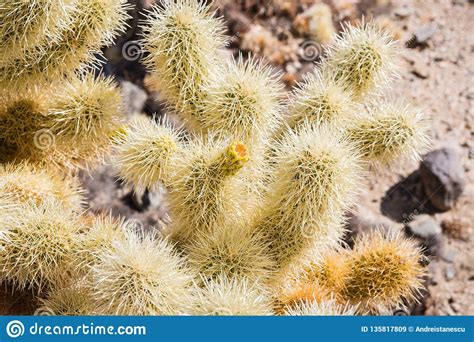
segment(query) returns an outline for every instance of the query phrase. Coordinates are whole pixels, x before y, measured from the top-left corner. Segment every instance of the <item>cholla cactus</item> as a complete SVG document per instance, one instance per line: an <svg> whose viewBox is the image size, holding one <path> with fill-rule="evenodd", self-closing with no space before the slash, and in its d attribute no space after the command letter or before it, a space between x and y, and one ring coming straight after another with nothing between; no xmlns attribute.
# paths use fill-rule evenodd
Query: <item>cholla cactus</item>
<svg viewBox="0 0 474 342"><path fill-rule="evenodd" d="M183 262L166 241L149 234L142 234L128 231L125 241L113 241L113 249L104 249L97 257L97 261L92 268L92 275L93 281L91 291L97 307L97 312L102 314L123 315L170 315L183 314L188 312L192 302L192 295L191 291L192 277L187 272Z"/></svg>
<svg viewBox="0 0 474 342"><path fill-rule="evenodd" d="M359 102L368 94L375 98L379 89L395 76L397 47L384 32L369 24L346 28L322 62L321 70L308 77L291 99L288 119L284 127L276 128L276 121L281 120L279 104L280 87L276 78L255 60L228 62L217 52L223 41L220 24L201 3L166 1L149 16L144 42L149 55L146 60L152 72L152 86L159 76L159 87L167 101L200 137L192 137L173 158L163 157L153 168L145 153L133 152L134 142L123 140L120 150L130 149L130 159L137 165L145 162L148 167L128 179L138 189L153 188L158 180L167 185L171 222L167 230L189 260L190 266L200 275L197 282L206 289L220 276L239 282L244 280L279 288L286 273L308 264L307 258L337 246L343 234L343 214L354 203L366 161L372 158L387 163L406 154L417 156L424 149L425 131L418 119L406 120L407 131L400 131L401 125L388 127L382 138L366 144L364 138L371 135L372 125L358 125L364 122L366 109ZM310 277L294 283L279 296L279 313L302 301L318 297L318 305L324 306L328 300L346 301L357 305L346 297L348 266L332 270L326 258L326 264L319 264L318 277ZM162 161L172 171L171 182L161 179ZM394 121L406 112L379 109ZM403 139L395 148L385 142L402 135ZM223 140L240 139L226 148ZM420 274L421 269L410 263L413 274ZM117 163L122 173L129 162ZM369 305L361 298L362 308ZM405 242L396 240L401 249ZM399 299L407 293L399 292ZM341 255L352 255L348 250ZM370 154L380 150L376 157Z"/></svg>
<svg viewBox="0 0 474 342"><path fill-rule="evenodd" d="M318 72L304 77L302 84L295 91L288 109L288 117L287 122L290 129L295 130L302 126L306 121L318 125L326 124L343 125L356 120L357 116L356 105L352 100L351 93L346 90L333 79Z"/></svg>
<svg viewBox="0 0 474 342"><path fill-rule="evenodd" d="M74 78L65 85L64 89L53 96L51 106L48 112L47 126L42 129L47 129L54 138L52 149L52 162L59 160L59 164L69 163L71 168L87 166L87 164L95 161L99 158L108 150L111 139L123 122L123 118L121 110L121 100L119 91L112 79L100 76L96 78L90 75L84 75L82 79Z"/></svg>
<svg viewBox="0 0 474 342"><path fill-rule="evenodd" d="M320 303L313 301L302 301L291 307L285 309L284 314L291 316L354 316L357 312L357 308L349 305L339 305L336 301L332 300L327 300Z"/></svg>
<svg viewBox="0 0 474 342"><path fill-rule="evenodd" d="M94 314L96 306L88 287L84 286L83 281L79 281L76 283L63 286L55 285L55 287L51 290L46 298L39 298L39 306L35 313L37 315L47 315L70 316L81 316Z"/></svg>
<svg viewBox="0 0 474 342"><path fill-rule="evenodd" d="M288 138L283 141L275 153L275 160L276 170L261 215L256 224L255 229L264 235L274 257L278 264L282 267L294 262L297 257L313 246L314 240L319 238L331 240L331 236L340 236L342 232L338 228L343 211L349 208L353 202L360 174L358 155L353 146L340 139L337 134L324 127L319 129L309 124L297 133L289 133Z"/></svg>
<svg viewBox="0 0 474 342"><path fill-rule="evenodd" d="M230 279L236 279L238 280L247 279L254 282L264 282L270 280L275 268L275 263L265 251L268 246L266 246L263 237L253 232L246 226L230 229L226 226L216 227L212 232L204 231L198 232L187 250L189 262L190 266L196 271L205 279L215 279L222 275Z"/></svg>
<svg viewBox="0 0 474 342"><path fill-rule="evenodd" d="M420 263L423 259L420 249L416 247L413 241L402 239L400 235L384 236L380 233L375 233L357 240L353 253L348 254L348 266L349 272L341 294L352 303L360 303L368 309L373 311L385 307L390 309L403 306L405 299L409 302L416 299L422 286L422 278L424 271Z"/></svg>
<svg viewBox="0 0 474 342"><path fill-rule="evenodd" d="M82 224L89 229L87 229L82 231L80 238L79 246L75 252L75 264L78 269L82 269L85 273L89 272L91 267L95 265L98 262L100 254L105 250L111 251L114 247L114 242L126 240L126 232L134 228L134 223L123 219L115 219L109 215L100 215L98 216L86 216L82 217Z"/></svg>
<svg viewBox="0 0 474 342"><path fill-rule="evenodd" d="M201 129L207 132L211 132L221 139L235 139L244 142L252 149L259 146L279 125L280 113L279 103L281 96L282 86L272 69L256 60L250 59L244 62L241 57L236 61L229 62L224 70L215 69L207 88L208 96L203 100L202 107L203 115L201 121Z"/></svg>
<svg viewBox="0 0 474 342"><path fill-rule="evenodd" d="M48 91L41 90L35 86L23 91L19 92L13 89L0 92L0 139L6 148L8 146L13 153L0 157L4 162L12 160L16 158L25 158L31 155L31 151L37 151L38 149L34 142L38 143L38 134L43 128L44 121L47 116L49 104Z"/></svg>
<svg viewBox="0 0 474 342"><path fill-rule="evenodd" d="M410 241L398 236L369 235L358 240L353 250L342 249L340 241L344 232L344 214L353 205L368 162L388 166L400 158L416 159L426 146L426 128L420 113L410 107L383 103L379 91L395 76L397 45L372 24L346 27L320 66L292 95L286 112L281 105L282 85L273 70L255 59L230 61L219 51L226 43L223 24L203 1L165 1L150 11L144 26L145 62L151 74L148 81L192 132L188 134L165 121L138 119L128 124L122 121L119 94L111 79L80 72L98 61L93 56L123 28L127 6L123 0L64 1L47 1L37 14L25 13L25 7L0 6L0 16L13 25L15 32L0 26L0 37L7 52L0 59L0 141L1 161L11 163L0 168L0 280L11 282L18 289L30 288L41 294L42 311L48 307L56 314L113 314L136 315L159 314L246 315L288 314L293 315L339 314L375 313L384 308L394 308L417 298L425 269L419 264L420 250ZM163 233L137 231L131 221L81 213L81 192L71 177L81 168L88 168L106 152L112 140L118 175L138 192L166 188L170 219ZM60 10L64 15L60 21L51 20Z"/></svg>
<svg viewBox="0 0 474 342"><path fill-rule="evenodd" d="M52 287L60 277L74 269L70 268L74 250L77 248L78 236L80 226L75 215L55 201L48 201L40 205L29 203L18 207L17 217L6 225L1 227L2 231L0 235L0 262L1 266L0 273L1 280L10 282L15 288L22 289L30 288L39 294Z"/></svg>
<svg viewBox="0 0 474 342"><path fill-rule="evenodd" d="M25 57L25 52L48 40L55 41L60 37L61 31L65 29L69 23L69 13L73 8L70 0L53 0L37 1L9 0L3 2L0 8L0 37L2 37L0 44L0 48L2 52L0 59L0 65L7 65L11 59L16 58L20 59Z"/></svg>
<svg viewBox="0 0 474 342"><path fill-rule="evenodd" d="M294 308L298 308L303 303L312 303L323 304L332 300L333 300L333 294L327 289L316 282L303 282L299 283L293 282L284 285L277 294L276 307L275 311L278 313L283 313Z"/></svg>
<svg viewBox="0 0 474 342"><path fill-rule="evenodd" d="M351 92L355 99L360 99L369 93L379 89L388 84L397 76L397 62L396 57L399 50L396 43L391 38L390 34L384 31L374 24L369 23L358 26L345 26L342 35L335 39L334 44L329 47L328 56L324 61L322 67L323 71L340 82L345 89Z"/></svg>
<svg viewBox="0 0 474 342"><path fill-rule="evenodd" d="M83 191L80 187L78 181L74 178L69 177L61 178L57 174L44 169L32 166L27 163L21 163L17 164L10 164L0 165L0 197L9 196L12 201L18 204L26 204L31 203L40 205L48 201L55 200L61 203L64 207L74 211L81 212L84 204Z"/></svg>
<svg viewBox="0 0 474 342"><path fill-rule="evenodd" d="M196 315L230 316L253 315L264 316L273 314L271 300L264 290L259 289L256 285L251 283L246 279L228 278L224 275L220 275L213 280L204 280L204 287L197 290L194 308L192 313Z"/></svg>
<svg viewBox="0 0 474 342"><path fill-rule="evenodd" d="M421 113L407 104L400 102L390 103L380 102L368 106L367 113L351 124L346 131L347 138L351 141L356 144L364 159L372 163L380 164L384 166L391 165L395 159L405 159L416 161L420 159L420 155L426 151L429 145L429 141L427 138L427 125Z"/></svg>
<svg viewBox="0 0 474 342"><path fill-rule="evenodd" d="M125 28L126 12L127 6L125 0L79 0L74 5L74 9L65 13L70 16L68 25L61 30L57 39L47 40L41 44L28 49L22 54L4 64L0 64L0 83L7 82L26 88L30 82L55 81L64 74L70 74L76 70L97 62L96 55L100 53L100 48L104 45L110 45L117 34ZM64 27L63 20L56 21L57 16L55 22L48 25L52 26L56 23ZM41 23L45 18L35 18ZM30 41L34 37L27 37ZM53 1L45 1L49 4ZM42 7L42 3L37 4ZM1 32L7 34L9 32ZM2 40L4 36L0 36Z"/></svg>
<svg viewBox="0 0 474 342"><path fill-rule="evenodd" d="M52 164L71 174L78 167L87 167L105 151L110 138L120 123L120 96L112 81L102 77L95 79L90 75L78 72L98 62L97 58L103 45L111 44L117 33L124 29L128 6L124 0L98 0L18 1L5 1L0 7L0 38L2 50L0 61L0 140L1 162L16 162L24 160L42 167L48 167Z"/></svg>
<svg viewBox="0 0 474 342"><path fill-rule="evenodd" d="M146 188L154 190L161 184L169 184L172 171L170 161L175 155L180 153L182 149L182 144L179 140L180 136L180 132L174 129L167 123L156 124L155 122L144 118L140 118L133 121L123 132L119 132L116 137L114 143L116 162L119 168L119 176L127 183L134 184L136 191L144 191Z"/></svg>
<svg viewBox="0 0 474 342"><path fill-rule="evenodd" d="M384 236L379 230L358 239L355 244L354 250L341 250L327 254L317 262L306 268L281 294L281 302L290 304L300 301L314 301L320 303L327 299L329 293L337 302L347 305L357 305L360 313L376 313L388 309L402 308L406 302L410 302L416 299L422 286L423 268L420 264L424 259L420 249L416 247L413 241L402 238L399 233ZM308 288L314 288L313 297L308 296Z"/></svg>
<svg viewBox="0 0 474 342"><path fill-rule="evenodd" d="M225 30L222 20L213 17L209 7L205 5L203 1L185 0L180 1L164 0L161 7L157 6L149 14L144 27L145 34L144 43L145 50L150 53L145 62L151 70L157 71L159 77L152 77L150 84L152 88L159 90L165 99L179 110L192 127L200 122L200 102L205 96L204 86L212 70L219 61L218 57L220 49L225 45L227 40L223 34Z"/></svg>
<svg viewBox="0 0 474 342"><path fill-rule="evenodd" d="M292 281L287 290L288 293L296 293L308 287L313 287L317 288L319 293L321 293L319 302L321 302L330 295L336 300L341 301L341 293L345 286L345 282L349 271L349 265L345 261L345 256L347 251L337 249L336 252L333 250L324 254L324 257L304 267L303 273L298 277ZM293 302L296 300L307 299L305 298L299 298L296 294L293 297Z"/></svg>
<svg viewBox="0 0 474 342"><path fill-rule="evenodd" d="M238 197L239 192L245 197L244 183L241 178L235 177L239 170L243 168L250 158L246 145L236 141L230 144L207 142L196 140L192 145L187 147L188 153L178 160L174 166L177 170L174 174L169 195L169 205L171 214L173 218L173 229L171 234L176 241L182 243L187 243L198 230L210 232L216 227L243 219L242 213L239 209L239 203L245 199Z"/></svg>
<svg viewBox="0 0 474 342"><path fill-rule="evenodd" d="M107 149L113 136L122 123L121 103L120 94L111 79L100 77L95 79L90 75L85 75L80 79L76 77L65 79L60 90L56 85L41 94L39 87L33 87L16 94L9 92L3 93L0 108L0 140L4 141L6 145L11 146L12 154L8 156L7 161L20 160L27 160L32 163L40 165L55 165L61 168L67 167L70 169L83 168L100 158Z"/></svg>

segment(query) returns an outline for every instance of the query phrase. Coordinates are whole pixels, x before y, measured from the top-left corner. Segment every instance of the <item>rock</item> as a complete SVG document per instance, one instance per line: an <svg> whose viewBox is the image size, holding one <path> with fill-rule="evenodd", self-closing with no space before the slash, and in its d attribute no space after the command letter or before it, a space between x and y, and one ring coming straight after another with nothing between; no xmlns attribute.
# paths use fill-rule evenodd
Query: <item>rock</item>
<svg viewBox="0 0 474 342"><path fill-rule="evenodd" d="M453 280L456 274L456 270L454 266L452 265L447 265L446 269L445 270L445 276L448 281Z"/></svg>
<svg viewBox="0 0 474 342"><path fill-rule="evenodd" d="M407 176L402 176L400 181L393 185L385 192L380 205L380 209L383 214L393 220L405 224L413 220L413 218L421 214L431 214L435 212L429 202L422 183L419 170L416 170Z"/></svg>
<svg viewBox="0 0 474 342"><path fill-rule="evenodd" d="M135 223L141 222L144 229L149 229L154 226L159 226L162 219L162 212L155 210L145 210L149 206L149 202L146 193L141 196L135 195L130 186L122 184L115 176L116 170L109 166L103 166L96 169L92 172L81 172L79 176L83 186L86 190L88 211L95 214L110 213L111 216L129 219L133 219Z"/></svg>
<svg viewBox="0 0 474 342"><path fill-rule="evenodd" d="M424 26L421 27L414 32L412 36L405 44L408 48L414 48L418 46L423 46L423 47L427 45L429 39L434 35L437 30L437 26L433 24L432 25Z"/></svg>
<svg viewBox="0 0 474 342"><path fill-rule="evenodd" d="M423 26L419 28L414 32L414 36L418 44L426 44L429 39L435 34L437 30L437 26L434 24L429 25Z"/></svg>
<svg viewBox="0 0 474 342"><path fill-rule="evenodd" d="M144 107L148 97L147 93L142 89L133 83L126 81L121 81L122 90L122 94L124 107L126 115L130 115L141 113Z"/></svg>
<svg viewBox="0 0 474 342"><path fill-rule="evenodd" d="M430 152L420 164L420 174L423 185L430 202L433 206L441 211L445 211L452 208L464 190L465 182L465 173L460 161L455 151L450 148L444 148Z"/></svg>
<svg viewBox="0 0 474 342"><path fill-rule="evenodd" d="M145 210L149 207L150 201L149 203L148 194L146 190L144 193L139 193L135 191L131 191L123 197L123 201L130 207L134 210L141 212Z"/></svg>
<svg viewBox="0 0 474 342"><path fill-rule="evenodd" d="M445 239L442 234L442 230L440 224L434 219L430 216L426 214L422 214L414 217L413 221L406 224L406 229L408 234L416 237L422 240L422 246L426 255L433 256L439 256L443 255L445 248Z"/></svg>
<svg viewBox="0 0 474 342"><path fill-rule="evenodd" d="M446 262L453 263L455 258L457 254L458 253L454 250L450 248L448 249L445 248L442 252L441 256Z"/></svg>
<svg viewBox="0 0 474 342"><path fill-rule="evenodd" d="M403 18L409 17L412 13L413 15L414 10L412 7L408 6L403 6L394 10L394 14L398 17Z"/></svg>
<svg viewBox="0 0 474 342"><path fill-rule="evenodd" d="M402 309L398 309L400 310L397 310L393 312L393 316L408 316L409 314L409 313Z"/></svg>
<svg viewBox="0 0 474 342"><path fill-rule="evenodd" d="M437 261L431 261L428 266L428 270L431 275L435 275L437 272L439 266L439 262ZM429 277L433 280L435 278L431 277Z"/></svg>
<svg viewBox="0 0 474 342"><path fill-rule="evenodd" d="M425 240L434 238L442 233L441 227L439 223L429 215L425 214L421 214L423 215L415 216L414 220L408 223L407 224L408 231L413 235L420 238Z"/></svg>

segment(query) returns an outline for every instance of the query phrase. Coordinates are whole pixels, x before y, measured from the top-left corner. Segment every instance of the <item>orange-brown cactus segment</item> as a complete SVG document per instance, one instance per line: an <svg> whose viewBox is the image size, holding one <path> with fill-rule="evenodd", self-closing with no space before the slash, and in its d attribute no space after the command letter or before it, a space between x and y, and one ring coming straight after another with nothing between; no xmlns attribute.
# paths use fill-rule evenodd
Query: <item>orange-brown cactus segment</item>
<svg viewBox="0 0 474 342"><path fill-rule="evenodd" d="M295 306L302 302L314 302L320 303L331 298L331 293L325 288L316 282L303 282L299 281L288 289L284 289L278 296L277 300L275 304L275 311L282 315L286 308L287 309Z"/></svg>

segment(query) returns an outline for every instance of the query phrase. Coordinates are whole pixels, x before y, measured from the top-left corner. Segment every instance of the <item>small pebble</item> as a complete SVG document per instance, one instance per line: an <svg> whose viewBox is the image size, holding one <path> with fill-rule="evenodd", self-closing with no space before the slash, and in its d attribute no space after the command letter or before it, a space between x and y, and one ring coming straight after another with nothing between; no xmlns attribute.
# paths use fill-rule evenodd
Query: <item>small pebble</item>
<svg viewBox="0 0 474 342"><path fill-rule="evenodd" d="M418 44L424 44L435 34L437 30L437 26L434 24L430 24L432 25L423 26L418 29L414 32L414 36Z"/></svg>
<svg viewBox="0 0 474 342"><path fill-rule="evenodd" d="M456 258L457 253L456 251L450 248L451 249L445 249L442 253L441 257L447 262L451 263L454 262L455 256Z"/></svg>
<svg viewBox="0 0 474 342"><path fill-rule="evenodd" d="M435 34L437 30L437 26L433 24L431 25L423 26L416 30L413 34L412 38L411 38L404 44L409 48L414 48L418 46L425 46L428 44L428 40Z"/></svg>
<svg viewBox="0 0 474 342"><path fill-rule="evenodd" d="M431 239L442 233L441 227L439 223L429 215L425 214L415 216L415 217L412 221L407 224L408 231L413 235L420 238L425 239Z"/></svg>
<svg viewBox="0 0 474 342"><path fill-rule="evenodd" d="M394 13L397 17L404 18L409 17L412 13L413 15L414 10L412 7L408 6L403 6L396 9L395 9Z"/></svg>
<svg viewBox="0 0 474 342"><path fill-rule="evenodd" d="M448 281L453 280L456 274L456 271L453 265L447 265L446 269L445 270L445 276Z"/></svg>

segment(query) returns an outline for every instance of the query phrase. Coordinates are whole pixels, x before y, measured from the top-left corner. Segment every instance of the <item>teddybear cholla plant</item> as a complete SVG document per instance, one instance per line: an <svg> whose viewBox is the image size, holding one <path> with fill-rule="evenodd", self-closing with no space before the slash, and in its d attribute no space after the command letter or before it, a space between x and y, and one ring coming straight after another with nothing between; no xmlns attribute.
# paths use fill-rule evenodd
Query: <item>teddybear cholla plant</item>
<svg viewBox="0 0 474 342"><path fill-rule="evenodd" d="M76 170L87 168L103 156L122 122L120 93L113 80L102 76L94 77L87 67L98 63L101 47L110 44L115 36L124 29L128 6L124 0L59 0L29 1L7 0L0 5L0 38L2 50L0 61L0 232L1 258L0 279L17 289L30 289L41 295L52 289L58 290L60 280L65 283L64 278L76 276L73 266L83 237L93 225L81 215L83 211L83 193L75 177Z"/></svg>
<svg viewBox="0 0 474 342"><path fill-rule="evenodd" d="M151 72L149 87L160 91L172 111L181 117L188 132L167 122L139 118L118 129L116 94L110 80L89 76L68 78L70 86L51 97L32 85L19 95L3 90L0 120L3 159L11 162L0 170L7 177L0 184L1 278L18 288L31 288L41 296L42 311L58 314L199 314L203 315L276 314L300 315L374 313L398 307L416 299L424 272L419 248L399 235L385 236L377 232L359 238L353 250L341 248L345 213L353 204L363 177L371 166L389 165L399 158L417 159L427 146L426 129L421 115L410 106L383 101L379 89L394 78L398 46L373 25L348 26L330 49L318 69L295 91L287 108L282 103L282 86L275 71L256 59L227 60L223 51L226 40L223 24L204 3L192 0L164 1L150 11L144 25L143 46L148 52L145 62ZM77 42L81 61L88 62L98 45L108 42L125 18L122 1L95 1L92 10L81 1L51 3L51 10L26 19L40 22L23 27L5 42L15 51L0 61L1 81L24 87L23 79L55 78L56 60L70 54L66 48L75 36L61 27L69 25L85 35ZM76 167L87 167L91 158L104 152L111 138L119 176L139 192L166 186L170 221L160 235L137 232L132 222L81 214L81 195L70 175ZM55 139L45 154L37 152L37 132L47 130ZM40 170L51 163L69 168L66 176L56 177ZM49 17L59 9L71 17L54 28ZM41 34L51 32L52 42L24 43ZM68 58L64 58L63 73L77 67ZM1 16L12 18L13 8L0 8ZM37 73L43 62L51 61L51 69ZM93 12L93 26L80 27ZM39 251L28 250L31 235ZM58 191L60 182L68 182L64 192ZM28 64L29 57L42 63ZM43 185L38 184L37 179L49 179ZM25 175L20 182L14 175Z"/></svg>

